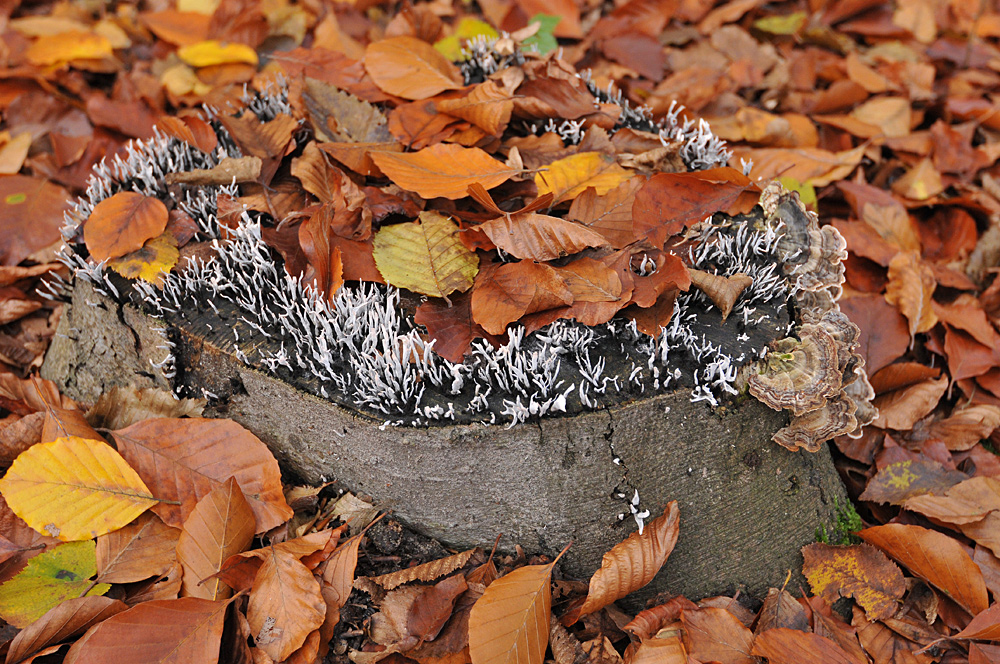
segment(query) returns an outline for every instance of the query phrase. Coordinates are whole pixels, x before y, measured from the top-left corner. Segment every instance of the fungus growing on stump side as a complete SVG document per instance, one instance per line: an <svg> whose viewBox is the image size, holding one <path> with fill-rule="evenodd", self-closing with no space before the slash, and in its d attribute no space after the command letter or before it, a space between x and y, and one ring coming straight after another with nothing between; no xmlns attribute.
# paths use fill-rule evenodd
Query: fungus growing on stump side
<svg viewBox="0 0 1000 664"><path fill-rule="evenodd" d="M328 294L300 272L292 274L268 238L282 222L263 211L245 209L221 222L220 201L240 198L239 184L216 184L220 164L227 174L247 156L232 132L249 121L265 128L292 119L287 91L280 87L245 95L243 108L229 113L208 109L212 140L192 140L175 129L129 145L127 155L97 167L86 192L67 216L62 259L76 275L110 297L135 304L163 320L166 330L197 320L205 337L244 361L300 388L379 419L386 426L420 426L472 422L513 425L553 414L571 414L684 388L713 407L744 389L774 409L788 409L795 418L774 439L789 448L817 449L820 442L840 433L856 434L872 418L871 393L857 349L857 329L837 309L843 277L844 241L833 227L821 227L796 198L771 185L763 191L759 204L746 214L715 214L658 247L638 240L616 251L607 245L584 251L574 264L608 266L632 286L619 297L633 305L622 316L599 316L579 307L568 320L559 308L575 300L546 302L504 332L474 339L460 363L441 357L413 310L413 295L390 285L355 280ZM159 284L124 279L87 253L86 228L95 207L122 191L157 199L195 222L194 238L211 247L186 257ZM600 105L617 107L618 120L606 136L625 129L672 150L690 170L723 165L730 155L703 122L681 121L679 106L655 123L646 109L634 108L614 89L601 90L557 60L546 60ZM502 56L477 42L462 67L467 84L482 80L504 66L543 67L517 52ZM517 129L523 135L555 133L570 146L601 130L576 120L523 121ZM149 367L169 380L176 378L167 340L167 356ZM516 258L497 248L493 263L478 269L504 271ZM214 396L194 393L182 378L173 382L178 396ZM505 214L484 190L473 198ZM574 301L600 303L613 299L604 294ZM676 255L687 267L668 279L667 272L676 268Z"/></svg>

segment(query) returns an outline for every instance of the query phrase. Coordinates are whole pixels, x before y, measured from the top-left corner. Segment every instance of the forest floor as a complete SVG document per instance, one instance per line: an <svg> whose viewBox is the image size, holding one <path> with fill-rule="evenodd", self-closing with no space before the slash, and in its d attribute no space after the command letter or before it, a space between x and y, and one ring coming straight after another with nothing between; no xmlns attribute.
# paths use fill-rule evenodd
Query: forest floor
<svg viewBox="0 0 1000 664"><path fill-rule="evenodd" d="M1000 40L1000 10L988 0L795 0L788 2L689 0L502 0L417 2L281 0L158 0L114 5L80 2L5 2L0 12L0 465L8 473L0 485L0 651L8 662L332 662L449 664L499 662L615 663L1000 662ZM632 200L645 172L677 163L678 151L656 152L638 136L609 139L613 108L580 110L574 67L660 117L683 104L683 118L706 120L733 152L728 168L714 168L690 189L697 216L722 208L737 212L759 185L777 178L848 241L842 309L861 330L860 346L880 414L859 438L838 437L829 444L853 503L841 507L841 531L803 550L808 592L777 587L752 611L735 598L658 597L639 615L628 615L612 603L650 580L672 550L682 518L672 505L614 550L593 579L564 580L550 558L451 551L406 531L359 496L325 487L283 486L276 460L258 439L231 421L197 419L205 402L123 387L79 404L37 375L64 305L36 293L38 285L67 270L56 260L64 214L101 160L125 153L128 141L153 137L153 126L210 153L217 138L195 109L223 109L283 76L290 88L290 114L268 121L228 118L225 126L251 160L231 164L245 184L239 201L287 222L267 238L288 264L332 295L345 280L396 281L373 260L372 219L415 215L430 198L459 218L473 199L488 210L538 196L544 203L506 218L573 201L568 214L586 217L604 194ZM468 319L460 336L440 308L423 310L442 353L459 360L473 338L496 336L515 320L538 328L557 305L609 318L630 305L650 310L654 324L674 308L655 309L678 280L660 282L646 304L626 298L611 258L588 262L585 277L614 297L582 300L552 268L533 263L504 283L544 282L545 288L505 309L495 307L496 271L475 282L467 260L440 294L423 277L407 287L433 297L473 289L471 296L453 296ZM116 195L77 241L123 275L162 283L198 230L192 219L140 195ZM499 30L512 33L497 49L534 46L550 56L526 63L531 91L509 76L462 85L460 47ZM605 242L617 250L658 233L630 219L561 238L563 255ZM580 121L584 147L549 134L510 138L511 112ZM538 243L511 244L483 230L461 256L497 249L539 262L552 259ZM522 175L546 165L561 181ZM453 223L423 212L423 227ZM417 177L407 155L424 155ZM299 123L312 128L305 149Z"/></svg>

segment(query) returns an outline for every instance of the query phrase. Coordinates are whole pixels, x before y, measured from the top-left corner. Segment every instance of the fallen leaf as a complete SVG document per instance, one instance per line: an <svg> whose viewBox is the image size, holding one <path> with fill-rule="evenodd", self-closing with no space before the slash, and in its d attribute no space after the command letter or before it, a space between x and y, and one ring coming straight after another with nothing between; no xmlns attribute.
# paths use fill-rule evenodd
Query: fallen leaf
<svg viewBox="0 0 1000 664"><path fill-rule="evenodd" d="M433 581L462 567L469 561L477 549L470 549L453 555L411 567L406 568L382 575L368 578L374 583L386 590L390 590L406 583L419 580L426 582Z"/></svg>
<svg viewBox="0 0 1000 664"><path fill-rule="evenodd" d="M859 165L867 146L862 145L852 149L839 152L832 152L818 148L800 147L792 149L774 148L742 149L734 149L734 158L737 163L741 158L753 162L752 178L765 181L780 177L790 177L818 188L846 178Z"/></svg>
<svg viewBox="0 0 1000 664"><path fill-rule="evenodd" d="M915 575L942 590L952 599L974 616L988 607L987 593L981 572L958 541L942 533L913 525L888 524L868 528L857 533L861 538L877 547L906 567Z"/></svg>
<svg viewBox="0 0 1000 664"><path fill-rule="evenodd" d="M519 172L498 161L479 148L467 148L452 144L438 144L410 153L373 152L370 156L380 170L396 184L405 189L416 192L425 198L443 197L455 200L466 196L469 185L479 182L486 190L497 186Z"/></svg>
<svg viewBox="0 0 1000 664"><path fill-rule="evenodd" d="M0 483L0 491L13 511L34 529L66 541L89 539L120 528L134 519L157 502L139 476L117 452L103 441L88 440L71 436L32 446L16 459Z"/></svg>
<svg viewBox="0 0 1000 664"><path fill-rule="evenodd" d="M876 621L869 621L860 609L854 607L854 617L851 624L857 629L858 638L865 650L872 658L876 664L930 664L937 659L926 653L916 654L923 647L900 636L893 632L883 623Z"/></svg>
<svg viewBox="0 0 1000 664"><path fill-rule="evenodd" d="M880 411L872 425L877 427L905 431L912 429L915 424L928 415L936 408L948 385L948 376L943 376L935 380L929 380L876 397L872 404Z"/></svg>
<svg viewBox="0 0 1000 664"><path fill-rule="evenodd" d="M614 249L620 249L633 242L635 238L633 224L633 206L636 193L646 180L641 177L632 177L600 196L595 187L589 187L573 200L566 218L574 220L602 235Z"/></svg>
<svg viewBox="0 0 1000 664"><path fill-rule="evenodd" d="M244 44L234 43L224 43L213 40L208 40L183 46L177 50L177 56L185 63L193 67L205 67L237 63L243 63L256 66L258 62L257 52L252 48Z"/></svg>
<svg viewBox="0 0 1000 664"><path fill-rule="evenodd" d="M87 631L92 626L100 623L114 615L129 608L123 601L100 596L90 595L88 596L68 599L52 608L40 618L19 632L10 643L7 661L13 664L24 661L53 644L64 642Z"/></svg>
<svg viewBox="0 0 1000 664"><path fill-rule="evenodd" d="M560 218L534 213L520 213L507 215L482 223L474 228L474 232L485 234L500 249L518 258L543 262L577 253L586 248L606 246L606 241L602 235L581 225Z"/></svg>
<svg viewBox="0 0 1000 664"><path fill-rule="evenodd" d="M839 303L841 309L859 328L858 352L865 358L867 372L872 375L906 353L910 340L906 318L880 295L871 294L842 298Z"/></svg>
<svg viewBox="0 0 1000 664"><path fill-rule="evenodd" d="M860 500L901 505L909 498L928 493L941 493L968 477L963 473L947 469L939 463L927 460L907 460L891 463L881 468L868 482Z"/></svg>
<svg viewBox="0 0 1000 664"><path fill-rule="evenodd" d="M515 104L510 94L501 89L496 81L487 81L474 87L466 96L455 99L447 99L436 102L436 107L441 112L465 120L489 134L500 135L507 126Z"/></svg>
<svg viewBox="0 0 1000 664"><path fill-rule="evenodd" d="M665 506L664 513L647 524L642 533L636 532L604 554L601 567L591 578L587 595L584 602L577 608L571 609L563 618L563 625L572 625L582 616L592 613L648 584L656 575L667 559L676 544L679 528L679 509L676 501L672 501Z"/></svg>
<svg viewBox="0 0 1000 664"><path fill-rule="evenodd" d="M885 298L888 303L897 306L908 320L911 339L915 334L930 330L938 321L932 306L932 297L937 284L932 271L921 260L917 252L901 252L890 261L888 273L889 281L886 288Z"/></svg>
<svg viewBox="0 0 1000 664"><path fill-rule="evenodd" d="M326 606L320 591L320 584L309 569L293 554L270 547L263 556L262 564L254 579L247 611L247 616L256 645L277 661L285 660L297 649L302 646L309 634L323 624Z"/></svg>
<svg viewBox="0 0 1000 664"><path fill-rule="evenodd" d="M89 580L96 572L95 543L91 541L65 543L31 558L24 569L11 579L0 585L0 617L15 627L24 628L64 601L84 595L103 595L112 587L107 584L96 584Z"/></svg>
<svg viewBox="0 0 1000 664"><path fill-rule="evenodd" d="M166 232L161 235L146 241L140 249L108 261L108 267L127 279L140 279L158 287L162 287L164 279L180 258L176 240L170 232Z"/></svg>
<svg viewBox="0 0 1000 664"><path fill-rule="evenodd" d="M529 261L521 261L489 268L485 273L481 270L481 276L472 292L471 306L473 319L490 334L503 334L508 324L524 315L571 304L574 297L562 277L550 266Z"/></svg>
<svg viewBox="0 0 1000 664"><path fill-rule="evenodd" d="M822 636L793 629L780 627L764 631L756 637L751 654L767 658L769 664L866 664L866 660L860 660L851 656L833 641Z"/></svg>
<svg viewBox="0 0 1000 664"><path fill-rule="evenodd" d="M633 176L632 172L620 167L613 157L596 152L582 152L553 162L536 174L534 179L540 196L550 193L554 196L554 204L574 199L592 186L600 196L615 188Z"/></svg>
<svg viewBox="0 0 1000 664"><path fill-rule="evenodd" d="M804 558L803 573L809 582L812 591L831 603L842 597L853 597L858 604L863 607L870 620L889 618L895 614L906 587L901 571L879 550L866 545L836 546L815 542L802 548Z"/></svg>
<svg viewBox="0 0 1000 664"><path fill-rule="evenodd" d="M176 556L184 571L182 582L182 595L212 600L227 599L232 591L217 578L209 578L221 570L223 563L232 556L248 549L255 533L254 513L234 478L230 477L226 482L216 487L206 496L200 500L186 520L176 542Z"/></svg>
<svg viewBox="0 0 1000 664"><path fill-rule="evenodd" d="M151 512L144 512L139 518L122 528L98 537L96 549L98 580L107 583L130 583L165 574L176 562L176 550L179 531L164 524L161 519Z"/></svg>
<svg viewBox="0 0 1000 664"><path fill-rule="evenodd" d="M542 664L548 640L551 605L551 574L554 563L544 565L531 565L519 568L493 582L472 608L469 618L469 653L473 664Z"/></svg>
<svg viewBox="0 0 1000 664"><path fill-rule="evenodd" d="M710 662L719 662L723 664L753 664L755 660L751 653L754 638L752 632L746 627L730 612L721 608L703 608L696 610L684 610L681 614L681 621L684 627L684 641L690 656L698 661Z"/></svg>
<svg viewBox="0 0 1000 664"><path fill-rule="evenodd" d="M461 76L457 68L432 46L421 40L411 37L400 36L386 38L371 42L366 48L364 60L365 68L378 86L387 93L414 100L426 99L446 90L453 90L461 87Z"/></svg>
<svg viewBox="0 0 1000 664"><path fill-rule="evenodd" d="M475 339L484 337L489 334L477 323L473 320L471 306L471 292L452 296L450 305L442 299L430 299L417 306L413 321L427 328L430 339L434 342L433 349L438 355L455 363L460 363Z"/></svg>
<svg viewBox="0 0 1000 664"><path fill-rule="evenodd" d="M105 664L109 661L126 661L130 664L158 664L164 662L194 662L213 664L219 660L219 652L228 601L211 601L199 598L173 599L147 601L115 615L89 629L85 635L71 647L64 660L65 664Z"/></svg>
<svg viewBox="0 0 1000 664"><path fill-rule="evenodd" d="M81 60L94 60L112 56L113 50L110 41L105 37L92 32L74 31L68 31L57 34L40 36L24 50L24 57L34 65L43 66L59 65Z"/></svg>
<svg viewBox="0 0 1000 664"><path fill-rule="evenodd" d="M63 188L44 179L18 175L0 176L0 214L4 221L0 226L0 266L14 266L33 253L59 240L64 211L69 209L72 196Z"/></svg>
<svg viewBox="0 0 1000 664"><path fill-rule="evenodd" d="M153 493L162 500L179 501L179 505L160 502L153 510L169 525L181 526L200 500L231 477L235 477L254 512L258 532L263 532L282 524L293 515L282 494L278 465L268 448L255 436L234 421L194 418L180 419L160 418L140 422L112 433L121 453L153 488Z"/></svg>
<svg viewBox="0 0 1000 664"><path fill-rule="evenodd" d="M128 191L115 194L97 204L84 224L84 240L92 258L98 262L120 257L142 248L145 242L162 234L168 222L168 211L159 199Z"/></svg>
<svg viewBox="0 0 1000 664"><path fill-rule="evenodd" d="M721 275L709 273L693 269L689 269L691 284L695 286L709 297L722 314L722 322L726 320L736 301L746 288L753 284L753 279L745 274L737 273L727 277Z"/></svg>
<svg viewBox="0 0 1000 664"><path fill-rule="evenodd" d="M964 629L952 637L957 639L1000 640L1000 603L995 602L991 607L975 616Z"/></svg>
<svg viewBox="0 0 1000 664"><path fill-rule="evenodd" d="M209 169L195 169L186 171L167 173L164 179L167 184L183 184L205 186L224 186L234 183L256 182L260 176L262 167L262 158L255 156L246 156L237 158L225 157L215 166Z"/></svg>
<svg viewBox="0 0 1000 664"><path fill-rule="evenodd" d="M479 257L463 245L458 237L459 227L447 217L435 212L423 211L416 222L384 226L373 237L373 256L379 271L389 284L429 296L446 298L455 291L464 292L472 287L479 265Z"/></svg>

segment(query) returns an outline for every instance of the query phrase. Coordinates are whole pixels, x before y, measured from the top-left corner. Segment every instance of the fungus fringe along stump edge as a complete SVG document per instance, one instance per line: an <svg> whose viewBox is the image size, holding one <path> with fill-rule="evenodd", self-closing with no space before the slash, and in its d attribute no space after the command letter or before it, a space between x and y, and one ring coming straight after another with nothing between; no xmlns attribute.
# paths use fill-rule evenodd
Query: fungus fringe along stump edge
<svg viewBox="0 0 1000 664"><path fill-rule="evenodd" d="M440 358L413 317L413 295L382 284L350 283L328 299L300 275L290 276L263 236L276 220L256 211L245 211L227 226L219 225L218 199L239 197L239 187L180 183L166 175L212 168L225 159L245 156L220 119L212 121L218 143L210 154L165 134L133 147L128 158L98 169L86 195L68 217L63 258L77 278L54 293L71 301L43 367L43 375L58 382L70 396L87 401L115 384L154 386L209 400L209 412L237 420L269 444L285 468L311 483L334 479L385 504L413 528L454 546L482 545L503 532L503 545L553 553L575 541L564 561L568 572L583 578L599 566L602 554L670 500L680 501L681 537L666 566L644 594L667 590L695 597L742 589L758 597L801 566L799 548L813 539L817 525L833 523L833 503L846 500L824 442L835 435L854 434L874 416L869 385L856 349L857 331L835 305L843 278L844 243L833 228L822 228L794 197L771 185L747 215L714 214L665 245L624 256L627 278L655 280L678 255L695 285L672 293L670 321L654 337L641 332L636 321L620 317L591 324L556 318L528 334L520 323L511 324L504 339L476 339L460 364ZM81 232L97 204L125 190L157 198L189 215L212 250L165 276L162 287L124 279L88 257ZM673 143L689 169L724 164L725 148L703 125L679 124L676 113L657 127L643 112L589 86L597 101L620 104L622 120ZM246 109L264 124L287 114L289 104L280 91L248 96ZM529 127L525 131L555 131L568 144L585 140L580 125L562 123ZM727 302L721 302L718 283L738 285ZM498 251L497 271L515 260Z"/></svg>

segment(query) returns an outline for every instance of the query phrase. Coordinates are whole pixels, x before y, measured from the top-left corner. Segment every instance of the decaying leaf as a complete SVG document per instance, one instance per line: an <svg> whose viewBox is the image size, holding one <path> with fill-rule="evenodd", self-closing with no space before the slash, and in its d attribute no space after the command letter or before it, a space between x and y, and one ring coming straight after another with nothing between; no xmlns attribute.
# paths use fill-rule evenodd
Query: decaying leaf
<svg viewBox="0 0 1000 664"><path fill-rule="evenodd" d="M267 550L253 583L247 615L255 643L276 661L285 660L304 643L309 634L323 624L326 611L326 605L321 594L320 584L309 569L293 554L272 547Z"/></svg>
<svg viewBox="0 0 1000 664"><path fill-rule="evenodd" d="M853 597L872 620L884 619L895 615L899 601L906 589L902 572L880 551L872 547L863 545L849 546L833 546L821 543L813 543L802 548L804 559L803 572L810 584L812 591L832 603L840 597Z"/></svg>
<svg viewBox="0 0 1000 664"><path fill-rule="evenodd" d="M889 263L889 282L886 289L885 299L891 304L896 305L908 320L911 339L916 333L929 331L937 322L937 318L931 305L933 293L937 284L931 269L921 261L919 255L914 252L901 252Z"/></svg>
<svg viewBox="0 0 1000 664"><path fill-rule="evenodd" d="M90 595L83 597L69 598L51 609L39 619L19 632L10 643L7 659L12 662L21 662L50 645L63 642L86 631L93 626L128 608L126 604L120 600L94 595Z"/></svg>
<svg viewBox="0 0 1000 664"><path fill-rule="evenodd" d="M98 537L96 550L98 578L103 583L130 583L165 574L176 562L176 551L179 531L164 524L161 519L151 512L145 512L137 519L125 527Z"/></svg>
<svg viewBox="0 0 1000 664"><path fill-rule="evenodd" d="M161 235L146 241L140 249L109 261L108 266L116 272L129 279L140 279L156 286L161 287L166 276L176 264L179 258L176 240L170 232L166 232Z"/></svg>

